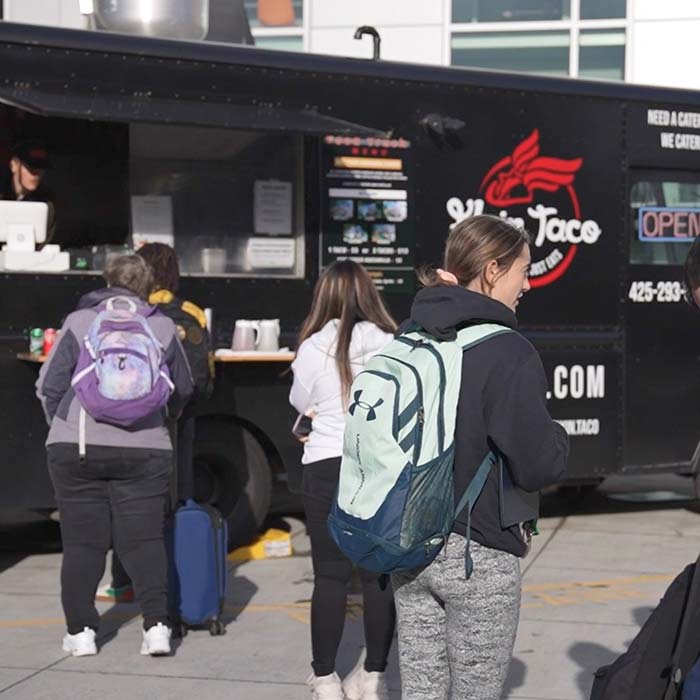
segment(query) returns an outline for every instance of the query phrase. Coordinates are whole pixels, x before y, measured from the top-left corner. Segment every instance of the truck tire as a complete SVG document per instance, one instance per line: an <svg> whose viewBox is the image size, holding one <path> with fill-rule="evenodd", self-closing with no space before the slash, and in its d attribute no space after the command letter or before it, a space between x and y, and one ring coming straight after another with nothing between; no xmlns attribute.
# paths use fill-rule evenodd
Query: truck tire
<svg viewBox="0 0 700 700"><path fill-rule="evenodd" d="M229 533L229 550L248 542L255 537L269 510L272 485L271 469L265 452L254 435L229 415L210 415L197 417L194 453L194 497L197 502L214 505L227 521Z"/></svg>

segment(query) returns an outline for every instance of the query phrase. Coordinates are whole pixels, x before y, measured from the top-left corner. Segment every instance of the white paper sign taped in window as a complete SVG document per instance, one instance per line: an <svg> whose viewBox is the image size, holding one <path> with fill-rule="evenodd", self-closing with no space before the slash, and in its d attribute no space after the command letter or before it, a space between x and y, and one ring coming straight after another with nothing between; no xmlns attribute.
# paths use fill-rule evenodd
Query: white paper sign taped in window
<svg viewBox="0 0 700 700"><path fill-rule="evenodd" d="M288 235L292 234L292 182L269 180L260 180L254 182L254 234Z"/></svg>
<svg viewBox="0 0 700 700"><path fill-rule="evenodd" d="M136 250L146 243L161 243L172 246L174 245L173 215L171 197L166 195L158 196L131 196L132 232L133 245Z"/></svg>
<svg viewBox="0 0 700 700"><path fill-rule="evenodd" d="M295 261L296 240L291 238L256 238L249 238L247 249L247 258L249 267L253 269L288 269L294 267Z"/></svg>

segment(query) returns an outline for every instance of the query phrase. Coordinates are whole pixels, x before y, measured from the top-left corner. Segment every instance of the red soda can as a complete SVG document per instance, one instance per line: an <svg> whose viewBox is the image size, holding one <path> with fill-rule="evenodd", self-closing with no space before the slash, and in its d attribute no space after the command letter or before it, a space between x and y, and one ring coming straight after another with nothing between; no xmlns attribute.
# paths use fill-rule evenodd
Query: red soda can
<svg viewBox="0 0 700 700"><path fill-rule="evenodd" d="M43 354L48 355L54 344L56 337L56 329L50 328L44 329L43 344Z"/></svg>

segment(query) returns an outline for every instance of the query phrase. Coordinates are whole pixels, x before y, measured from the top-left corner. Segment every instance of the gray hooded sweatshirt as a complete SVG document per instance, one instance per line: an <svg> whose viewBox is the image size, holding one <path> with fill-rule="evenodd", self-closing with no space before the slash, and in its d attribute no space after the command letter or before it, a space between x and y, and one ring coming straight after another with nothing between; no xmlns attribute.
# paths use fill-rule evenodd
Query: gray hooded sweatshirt
<svg viewBox="0 0 700 700"><path fill-rule="evenodd" d="M46 444L66 443L77 444L79 440L79 425L80 405L71 386L71 380L84 339L98 312L97 306L111 297L126 296L142 306L146 304L127 289L105 288L90 293L82 297L76 310L67 317L60 331L57 342L40 372L36 385L37 395L41 401L50 428ZM87 445L171 450L172 446L166 423L166 411L162 410L147 417L128 429L97 421L86 415L85 433ZM175 389L169 402L167 415L178 416L193 393L193 384L187 360L172 321L159 312L147 317L148 324L164 349L165 357Z"/></svg>

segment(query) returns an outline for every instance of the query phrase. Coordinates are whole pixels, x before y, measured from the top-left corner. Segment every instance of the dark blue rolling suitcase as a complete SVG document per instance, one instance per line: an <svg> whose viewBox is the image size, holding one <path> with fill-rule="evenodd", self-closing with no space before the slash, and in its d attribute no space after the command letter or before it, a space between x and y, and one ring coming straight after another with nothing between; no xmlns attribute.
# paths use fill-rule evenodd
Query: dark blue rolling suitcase
<svg viewBox="0 0 700 700"><path fill-rule="evenodd" d="M225 627L221 619L224 603L227 575L226 562L228 538L226 522L215 508L197 503L189 498L183 505L176 509L173 519L172 544L172 583L174 618L181 634L185 634L188 627L207 626L211 635L225 634Z"/></svg>

